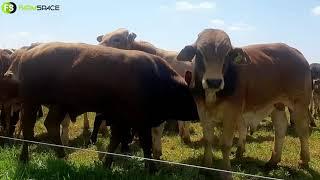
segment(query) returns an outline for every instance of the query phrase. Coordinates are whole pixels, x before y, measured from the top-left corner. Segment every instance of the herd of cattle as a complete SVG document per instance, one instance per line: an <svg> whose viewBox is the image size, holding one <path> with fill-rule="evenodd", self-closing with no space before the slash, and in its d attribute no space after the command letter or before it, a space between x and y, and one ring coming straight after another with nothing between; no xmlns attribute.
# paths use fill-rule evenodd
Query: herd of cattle
<svg viewBox="0 0 320 180"><path fill-rule="evenodd" d="M212 149L215 135L212 128L217 127L222 128L219 143L222 149L224 169L230 170L231 166L229 157L234 136L237 131L239 135L236 157L241 157L245 151L247 129L254 131L261 120L270 115L275 129L275 140L272 155L266 166L272 167L280 163L283 144L288 124L285 107L290 110L290 122L294 126L301 145L299 165L307 167L310 160L308 137L310 126L315 126L314 120L320 116L320 64L309 64L301 52L294 48L282 43L252 45L239 48L232 46L229 36L223 30L213 29L204 29L193 44L185 46L180 52L168 51L158 48L147 42L135 40L136 34L124 29L117 30L97 37L98 45L92 45L81 43L64 43L60 42L44 43L35 43L17 50L7 49L0 50L0 95L1 109L0 134L7 136L18 136L22 130L24 139L33 140L35 123L38 116L42 116L42 106L48 107L49 111L45 120L45 126L51 141L56 144L68 144L68 128L70 121L75 121L76 117L84 113L84 131L88 132L89 126L87 112L97 112L91 137L91 142L96 142L99 127L103 122L111 128L111 134L108 152L114 152L120 143L122 151L126 151L134 135L138 137L145 157L159 159L162 154L161 141L165 120L178 120L180 138L186 143L190 142L189 126L191 121L200 120L203 131L204 147L204 165L211 167L213 158ZM28 143L23 143L20 160L26 162L28 158ZM105 167L110 167L112 163L112 156L106 156L104 162ZM56 148L57 156L64 157L65 153L62 148ZM149 161L145 163L149 170L154 170L154 164ZM62 125L62 133L59 132Z"/></svg>

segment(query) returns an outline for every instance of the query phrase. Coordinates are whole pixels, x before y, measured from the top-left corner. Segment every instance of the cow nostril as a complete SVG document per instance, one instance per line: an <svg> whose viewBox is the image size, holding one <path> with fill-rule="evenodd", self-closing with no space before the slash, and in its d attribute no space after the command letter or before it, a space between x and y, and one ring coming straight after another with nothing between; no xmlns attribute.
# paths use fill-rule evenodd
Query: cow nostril
<svg viewBox="0 0 320 180"><path fill-rule="evenodd" d="M222 80L220 79L207 79L206 82L209 88L213 88L217 89L220 88L221 84L222 84Z"/></svg>

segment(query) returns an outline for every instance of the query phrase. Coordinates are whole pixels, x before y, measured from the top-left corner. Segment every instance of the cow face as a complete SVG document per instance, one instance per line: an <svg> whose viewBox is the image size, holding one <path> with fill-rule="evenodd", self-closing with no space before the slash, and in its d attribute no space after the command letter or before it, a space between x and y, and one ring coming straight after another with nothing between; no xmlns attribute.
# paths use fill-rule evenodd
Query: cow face
<svg viewBox="0 0 320 180"><path fill-rule="evenodd" d="M195 63L194 68L194 73L191 84L191 88L199 89L200 88L204 90L206 95L206 99L213 101L215 100L215 93L223 89L225 84L224 80L224 76L225 58L229 51L232 50L232 46L230 40L228 36L224 31L213 29L206 29L199 34L198 38L194 44L190 46L186 46L179 54L177 58L179 60L186 61L190 61L194 58Z"/></svg>
<svg viewBox="0 0 320 180"><path fill-rule="evenodd" d="M115 31L107 34L103 36L103 35L97 37L97 40L101 46L102 45L116 48L123 49L130 49L135 38L136 38L136 34L134 33L128 33L130 32L126 29L119 29Z"/></svg>

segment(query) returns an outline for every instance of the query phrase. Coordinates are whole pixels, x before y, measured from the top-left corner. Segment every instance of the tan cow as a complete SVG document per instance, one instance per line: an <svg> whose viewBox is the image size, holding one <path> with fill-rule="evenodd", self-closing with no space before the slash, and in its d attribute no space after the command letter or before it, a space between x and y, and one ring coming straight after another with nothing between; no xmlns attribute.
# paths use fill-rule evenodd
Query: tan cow
<svg viewBox="0 0 320 180"><path fill-rule="evenodd" d="M309 125L308 107L311 96L311 74L308 62L299 51L285 44L280 43L253 45L240 48L234 48L231 44L229 37L224 31L215 29L206 29L198 35L197 41L192 45L187 46L181 51L177 58L178 60L187 61L191 61L195 56L195 63L191 85L194 96L197 102L198 110L205 140L204 163L207 167L212 165L212 158L213 128L217 123L222 122L222 134L221 138L224 168L230 170L231 166L229 158L233 139L236 128L239 130L239 141L237 154L241 156L244 151L244 147L247 131L247 124L251 121L260 121L271 113L273 123L275 130L275 142L272 156L266 166L273 166L280 162L282 149L287 127L287 121L284 110L286 106L292 109L292 117L296 123L295 127L301 144L300 165L307 166L310 159L308 138L309 136Z"/></svg>
<svg viewBox="0 0 320 180"><path fill-rule="evenodd" d="M192 62L184 62L176 60L178 53L174 51L169 51L155 47L155 46L148 42L142 41L134 41L137 35L133 32L129 33L128 29L121 28L111 32L97 37L97 40L101 46L102 45L121 49L134 50L138 50L153 54L163 58L172 66L174 70L178 72L181 76L186 78L186 73L191 72L193 64ZM153 141L153 149L155 156L159 158L162 154L161 139L164 127L164 123L160 127L152 129ZM190 134L189 130L190 122L178 121L179 133L182 139L186 143L190 143Z"/></svg>

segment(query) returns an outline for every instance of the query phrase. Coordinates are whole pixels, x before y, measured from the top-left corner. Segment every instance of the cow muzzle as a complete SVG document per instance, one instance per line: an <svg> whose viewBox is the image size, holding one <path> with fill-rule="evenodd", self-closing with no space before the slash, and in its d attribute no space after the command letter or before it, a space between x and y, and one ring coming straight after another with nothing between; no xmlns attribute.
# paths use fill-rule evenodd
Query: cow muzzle
<svg viewBox="0 0 320 180"><path fill-rule="evenodd" d="M202 85L204 89L210 89L214 91L218 91L223 89L224 87L224 83L223 79L203 79L202 81Z"/></svg>
<svg viewBox="0 0 320 180"><path fill-rule="evenodd" d="M205 90L205 95L206 103L211 104L215 102L216 100L216 92L217 92L223 89L224 85L224 83L222 79L203 79L202 82L203 89Z"/></svg>

